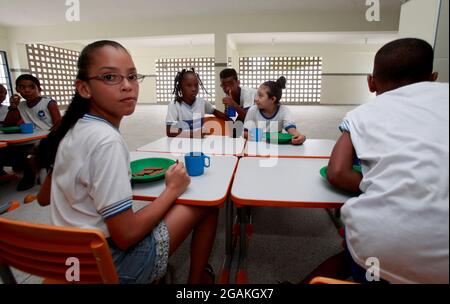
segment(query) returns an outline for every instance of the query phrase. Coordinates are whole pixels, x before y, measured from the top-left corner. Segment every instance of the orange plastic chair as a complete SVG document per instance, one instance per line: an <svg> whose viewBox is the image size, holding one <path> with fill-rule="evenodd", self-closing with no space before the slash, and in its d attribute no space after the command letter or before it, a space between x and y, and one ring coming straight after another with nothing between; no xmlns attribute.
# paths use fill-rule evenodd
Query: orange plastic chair
<svg viewBox="0 0 450 304"><path fill-rule="evenodd" d="M349 281L340 280L324 277L315 277L308 283L311 284L357 284L357 283Z"/></svg>
<svg viewBox="0 0 450 304"><path fill-rule="evenodd" d="M203 128L206 129L209 133L209 135L219 135L223 136L227 135L227 131L225 121L216 117L212 116L213 117L205 117L204 119L204 123Z"/></svg>
<svg viewBox="0 0 450 304"><path fill-rule="evenodd" d="M9 266L30 274L45 278L43 283L119 283L117 274L107 242L103 234L96 230L54 226L16 221L0 217L0 274L4 283L16 283ZM69 282L66 278L66 272L72 273L75 264L68 262L68 258L77 258L79 262L79 281Z"/></svg>

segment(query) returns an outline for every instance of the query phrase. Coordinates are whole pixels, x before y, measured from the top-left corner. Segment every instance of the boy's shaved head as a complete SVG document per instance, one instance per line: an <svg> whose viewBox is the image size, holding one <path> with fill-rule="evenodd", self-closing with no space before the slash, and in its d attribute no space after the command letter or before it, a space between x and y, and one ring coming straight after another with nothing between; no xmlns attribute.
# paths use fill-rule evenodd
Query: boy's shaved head
<svg viewBox="0 0 450 304"><path fill-rule="evenodd" d="M414 83L428 80L433 72L433 68L434 54L433 49L430 44L423 40L412 38L406 38L393 41L383 46L377 53L375 57L374 70L373 75L376 80L380 82L393 84L398 83Z"/></svg>

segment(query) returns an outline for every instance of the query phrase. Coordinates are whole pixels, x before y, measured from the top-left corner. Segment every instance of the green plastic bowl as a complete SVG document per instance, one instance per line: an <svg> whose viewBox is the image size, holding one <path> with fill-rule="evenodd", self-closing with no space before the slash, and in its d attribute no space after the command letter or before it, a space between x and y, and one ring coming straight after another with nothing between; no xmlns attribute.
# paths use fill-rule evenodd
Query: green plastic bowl
<svg viewBox="0 0 450 304"><path fill-rule="evenodd" d="M21 133L21 131L20 127L16 126L12 126L14 127L4 127L0 128L0 131L4 133L4 134Z"/></svg>
<svg viewBox="0 0 450 304"><path fill-rule="evenodd" d="M325 166L320 169L320 175L327 181L328 181L327 176L327 168L329 167ZM362 171L361 166L357 165L353 165L353 170L357 172L362 173Z"/></svg>
<svg viewBox="0 0 450 304"><path fill-rule="evenodd" d="M293 137L294 136L288 133L270 132L266 132L265 135L267 142L272 143L284 144L291 143L291 141Z"/></svg>
<svg viewBox="0 0 450 304"><path fill-rule="evenodd" d="M154 181L158 180L163 179L168 168L176 162L172 159L162 158L144 158L146 159L141 159L130 162L131 173L134 174L139 172L146 168L151 167L163 168L164 170L163 172L150 176L149 175L139 176L132 176L130 181L137 183L142 183Z"/></svg>

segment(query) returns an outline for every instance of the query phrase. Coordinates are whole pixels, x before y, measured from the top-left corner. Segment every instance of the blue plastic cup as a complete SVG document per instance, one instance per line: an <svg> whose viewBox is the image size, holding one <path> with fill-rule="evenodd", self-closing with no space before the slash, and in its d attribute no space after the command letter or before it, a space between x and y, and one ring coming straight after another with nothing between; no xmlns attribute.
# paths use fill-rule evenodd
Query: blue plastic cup
<svg viewBox="0 0 450 304"><path fill-rule="evenodd" d="M235 117L236 115L236 109L234 107L228 106L226 110L226 113L228 117Z"/></svg>
<svg viewBox="0 0 450 304"><path fill-rule="evenodd" d="M204 171L205 166L206 168L210 167L210 157L200 152L192 152L185 155L185 163L187 171L189 176L198 176L203 175Z"/></svg>
<svg viewBox="0 0 450 304"><path fill-rule="evenodd" d="M261 128L253 128L249 130L250 140L257 142L261 142L263 137L263 129Z"/></svg>
<svg viewBox="0 0 450 304"><path fill-rule="evenodd" d="M33 133L34 129L34 127L33 123L24 123L19 126L21 131L21 133L29 134Z"/></svg>

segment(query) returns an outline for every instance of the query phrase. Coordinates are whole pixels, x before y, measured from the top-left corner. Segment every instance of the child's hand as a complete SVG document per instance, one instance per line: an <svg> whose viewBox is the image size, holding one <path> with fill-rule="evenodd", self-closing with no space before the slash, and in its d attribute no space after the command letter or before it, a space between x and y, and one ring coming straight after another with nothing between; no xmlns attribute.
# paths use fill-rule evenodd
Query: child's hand
<svg viewBox="0 0 450 304"><path fill-rule="evenodd" d="M300 134L298 135L294 137L293 137L291 141L293 145L300 145L304 143L306 139L307 138L303 135Z"/></svg>
<svg viewBox="0 0 450 304"><path fill-rule="evenodd" d="M227 96L223 98L223 104L229 107L231 107L236 108L240 106L235 102L231 96L231 92L230 90Z"/></svg>
<svg viewBox="0 0 450 304"><path fill-rule="evenodd" d="M21 99L19 95L17 94L13 94L10 98L10 104L15 104L13 105L18 106L20 102L20 98Z"/></svg>
<svg viewBox="0 0 450 304"><path fill-rule="evenodd" d="M165 178L166 186L168 190L174 191L177 197L181 195L187 188L190 183L190 178L187 173L186 169L183 162L178 162L170 167L166 172Z"/></svg>

